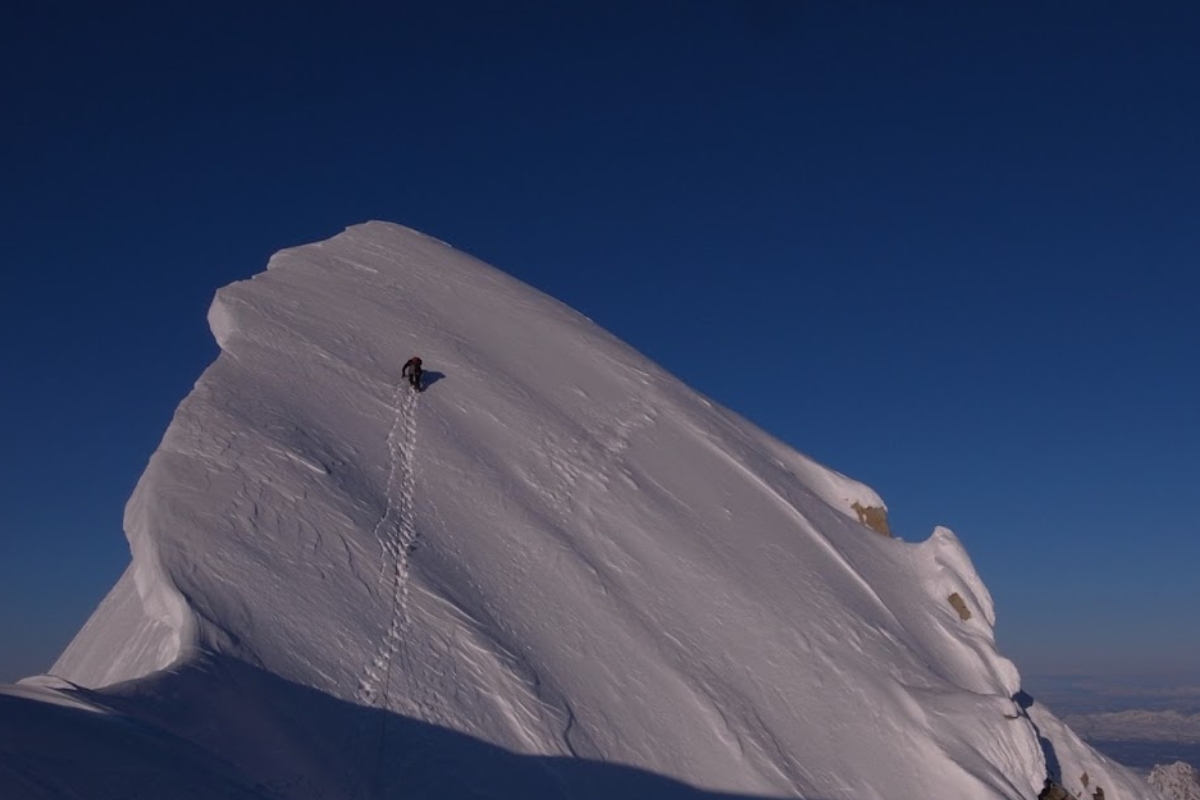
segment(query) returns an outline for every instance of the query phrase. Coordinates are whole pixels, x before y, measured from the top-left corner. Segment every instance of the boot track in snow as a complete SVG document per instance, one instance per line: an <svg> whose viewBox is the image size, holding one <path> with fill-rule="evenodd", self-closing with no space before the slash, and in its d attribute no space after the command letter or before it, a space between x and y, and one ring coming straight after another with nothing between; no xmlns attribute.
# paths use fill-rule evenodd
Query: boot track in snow
<svg viewBox="0 0 1200 800"><path fill-rule="evenodd" d="M366 666L359 684L357 699L365 705L378 705L385 710L391 710L389 693L392 661L400 650L410 623L408 611L410 559L417 537L414 517L415 493L415 458L417 392L411 390L405 380L396 385L393 397L394 418L387 438L390 466L385 492L386 507L373 532L381 547L380 588L389 591L391 608L389 627L374 656Z"/></svg>

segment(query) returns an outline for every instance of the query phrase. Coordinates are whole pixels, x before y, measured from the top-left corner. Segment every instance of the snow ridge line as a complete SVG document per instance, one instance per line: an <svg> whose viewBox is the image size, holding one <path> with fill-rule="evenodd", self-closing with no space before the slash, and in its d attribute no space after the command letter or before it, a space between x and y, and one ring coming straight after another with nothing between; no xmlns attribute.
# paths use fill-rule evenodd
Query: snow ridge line
<svg viewBox="0 0 1200 800"><path fill-rule="evenodd" d="M410 627L408 611L409 560L416 541L416 529L413 514L415 503L415 468L416 418L417 393L408 388L405 380L396 385L393 397L394 418L386 441L391 463L385 493L386 507L372 533L381 545L381 569L378 581L381 589L389 583L391 604L389 626L372 659L366 666L356 694L358 701L366 705L382 704L385 709L391 707L388 695L392 660L400 649L404 633Z"/></svg>

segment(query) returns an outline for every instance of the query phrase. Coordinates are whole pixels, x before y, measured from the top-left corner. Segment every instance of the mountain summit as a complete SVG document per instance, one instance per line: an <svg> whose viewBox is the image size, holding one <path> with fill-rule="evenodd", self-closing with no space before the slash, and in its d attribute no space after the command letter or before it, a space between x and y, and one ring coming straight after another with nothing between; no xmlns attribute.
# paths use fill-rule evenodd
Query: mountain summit
<svg viewBox="0 0 1200 800"><path fill-rule="evenodd" d="M218 291L208 318L222 353L183 401L126 508L132 564L47 676L3 691L0 719L24 726L11 773L0 769L4 797L127 796L132 788L171 797L620 798L804 797L813 800L1033 800L1049 778L1077 796L1124 800L1156 796L1139 777L1099 756L1021 690L1018 670L995 649L993 601L955 535L942 527L919 545L888 537L883 502L871 489L813 461L701 395L575 311L446 244L399 226L368 222L326 241L277 253L266 272ZM401 381L400 366L416 353L429 371L420 394Z"/></svg>

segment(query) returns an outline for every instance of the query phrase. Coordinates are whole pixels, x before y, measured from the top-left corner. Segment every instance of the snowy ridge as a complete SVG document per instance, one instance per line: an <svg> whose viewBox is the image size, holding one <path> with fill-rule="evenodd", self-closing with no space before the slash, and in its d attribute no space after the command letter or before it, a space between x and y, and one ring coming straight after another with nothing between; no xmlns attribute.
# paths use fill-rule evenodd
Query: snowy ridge
<svg viewBox="0 0 1200 800"><path fill-rule="evenodd" d="M99 687L121 681L132 675L141 675L169 666L178 657L180 649L179 624L172 625L171 617L164 618L153 616L149 610L156 604L142 600L134 574L135 566L131 565L57 661L51 671L56 674L88 676L89 682ZM124 645L117 652L105 644L116 634Z"/></svg>
<svg viewBox="0 0 1200 800"><path fill-rule="evenodd" d="M444 244L398 226L369 222L324 242L278 253L264 273L220 290L208 317L222 353L181 405L126 510L133 565L52 670L98 706L166 730L237 766L234 784L271 786L272 796L381 797L397 781L413 796L708 797L707 793L827 799L1036 798L1046 776L1085 768L1109 800L1156 796L1136 775L1105 762L1039 706L1022 707L1018 671L995 648L993 601L955 535L942 527L920 545L880 536L860 522L861 508L884 508L875 491L815 462L707 399L566 306ZM420 396L398 383L400 364L417 352L432 371ZM493 779L451 790L448 776L481 769ZM948 602L957 594L967 619Z"/></svg>

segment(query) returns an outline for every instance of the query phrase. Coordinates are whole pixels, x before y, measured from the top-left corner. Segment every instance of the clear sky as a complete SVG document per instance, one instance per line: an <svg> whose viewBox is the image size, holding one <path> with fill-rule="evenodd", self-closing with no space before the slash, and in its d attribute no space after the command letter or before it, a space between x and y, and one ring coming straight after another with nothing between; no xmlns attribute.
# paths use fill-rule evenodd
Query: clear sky
<svg viewBox="0 0 1200 800"><path fill-rule="evenodd" d="M0 15L2 329L5 351L0 413L0 681L47 668L126 565L121 509L183 395L216 353L204 316L215 288L261 270L275 249L322 239L369 218L397 221L448 241L569 303L706 393L816 458L873 486L887 499L898 534L916 541L943 523L961 536L998 603L1000 645L1026 673L1200 675L1198 474L1200 387L1200 4L1076 2L564 2L310 3L7 4Z"/></svg>

